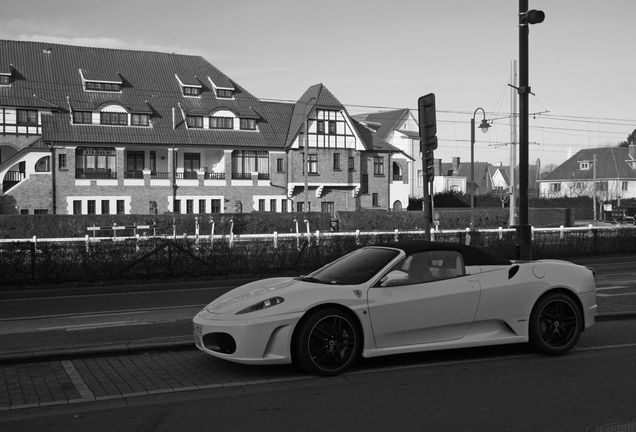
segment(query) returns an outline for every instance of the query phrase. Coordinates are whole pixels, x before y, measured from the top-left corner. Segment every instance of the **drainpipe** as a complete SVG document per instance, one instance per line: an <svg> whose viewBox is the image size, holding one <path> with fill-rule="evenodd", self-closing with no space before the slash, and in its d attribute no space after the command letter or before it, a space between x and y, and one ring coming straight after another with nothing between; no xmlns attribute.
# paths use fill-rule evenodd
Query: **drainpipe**
<svg viewBox="0 0 636 432"><path fill-rule="evenodd" d="M55 156L56 154L54 146L54 143L51 143L51 171L52 189L51 193L52 197L52 214L57 214L56 197L56 160Z"/></svg>

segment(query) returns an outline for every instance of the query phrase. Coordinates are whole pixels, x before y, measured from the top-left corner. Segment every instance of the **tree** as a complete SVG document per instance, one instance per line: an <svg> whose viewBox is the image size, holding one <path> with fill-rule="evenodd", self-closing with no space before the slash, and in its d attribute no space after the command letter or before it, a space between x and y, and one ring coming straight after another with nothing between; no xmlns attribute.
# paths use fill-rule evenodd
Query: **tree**
<svg viewBox="0 0 636 432"><path fill-rule="evenodd" d="M636 145L636 128L632 133L628 135L627 140L620 143L619 146L620 147L628 147L631 145Z"/></svg>

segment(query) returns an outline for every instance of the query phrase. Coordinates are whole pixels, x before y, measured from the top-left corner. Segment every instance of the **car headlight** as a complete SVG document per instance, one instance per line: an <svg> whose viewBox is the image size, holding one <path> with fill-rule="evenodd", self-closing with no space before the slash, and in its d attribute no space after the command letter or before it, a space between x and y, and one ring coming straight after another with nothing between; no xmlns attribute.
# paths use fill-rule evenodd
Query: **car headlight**
<svg viewBox="0 0 636 432"><path fill-rule="evenodd" d="M265 309L281 304L285 300L281 297L275 297L260 302L256 304L242 310L235 314L243 314L257 311Z"/></svg>

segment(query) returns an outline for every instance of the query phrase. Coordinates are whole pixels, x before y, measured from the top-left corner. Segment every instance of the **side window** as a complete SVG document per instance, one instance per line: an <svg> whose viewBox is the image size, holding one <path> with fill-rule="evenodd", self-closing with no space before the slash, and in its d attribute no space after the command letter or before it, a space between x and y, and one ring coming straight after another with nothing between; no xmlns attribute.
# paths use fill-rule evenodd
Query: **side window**
<svg viewBox="0 0 636 432"><path fill-rule="evenodd" d="M433 251L431 257L431 268L430 270L434 279L445 279L463 276L465 273L463 258L461 254L455 251Z"/></svg>
<svg viewBox="0 0 636 432"><path fill-rule="evenodd" d="M432 251L428 252L422 252L411 255L405 258L392 267L389 271L380 281L380 286L392 286L423 283L431 281L440 280L457 277L465 275L464 265L462 256L459 252L453 251Z"/></svg>

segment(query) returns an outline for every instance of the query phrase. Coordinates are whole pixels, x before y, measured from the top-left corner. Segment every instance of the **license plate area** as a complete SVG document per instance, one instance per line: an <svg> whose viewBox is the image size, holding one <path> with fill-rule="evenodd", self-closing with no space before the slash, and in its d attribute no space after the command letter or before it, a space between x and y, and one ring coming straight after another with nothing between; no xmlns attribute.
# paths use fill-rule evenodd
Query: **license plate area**
<svg viewBox="0 0 636 432"><path fill-rule="evenodd" d="M194 328L193 330L195 335L200 336L202 336L202 326L199 324L194 323Z"/></svg>

